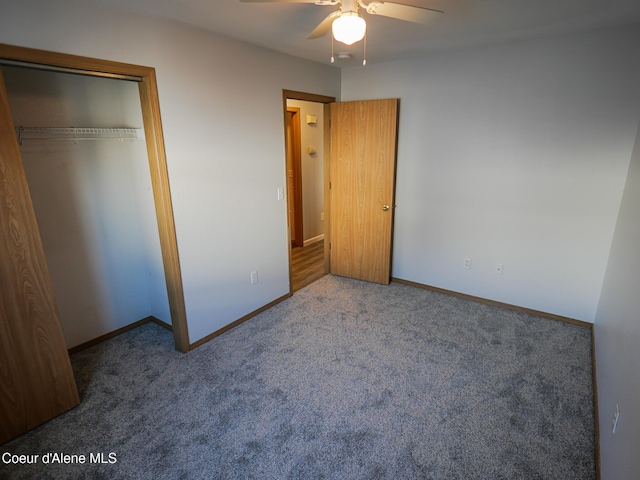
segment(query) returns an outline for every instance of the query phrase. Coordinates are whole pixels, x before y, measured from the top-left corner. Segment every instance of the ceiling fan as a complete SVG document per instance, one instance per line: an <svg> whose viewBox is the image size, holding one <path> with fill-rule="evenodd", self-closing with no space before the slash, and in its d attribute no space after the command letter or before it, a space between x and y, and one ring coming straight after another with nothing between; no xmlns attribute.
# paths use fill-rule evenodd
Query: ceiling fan
<svg viewBox="0 0 640 480"><path fill-rule="evenodd" d="M366 3L362 0L239 0L246 3L310 3L322 6L339 6L338 10L331 13L311 32L307 39L317 39L332 31L332 49L333 51L333 39L347 45L351 45L365 38L366 49L366 22L361 14L361 10L372 15L379 15L420 24L426 24L442 16L444 12L437 10L421 7L417 7L398 3L382 1L373 1ZM332 51L331 62L333 63L334 59ZM365 59L362 64L367 64Z"/></svg>

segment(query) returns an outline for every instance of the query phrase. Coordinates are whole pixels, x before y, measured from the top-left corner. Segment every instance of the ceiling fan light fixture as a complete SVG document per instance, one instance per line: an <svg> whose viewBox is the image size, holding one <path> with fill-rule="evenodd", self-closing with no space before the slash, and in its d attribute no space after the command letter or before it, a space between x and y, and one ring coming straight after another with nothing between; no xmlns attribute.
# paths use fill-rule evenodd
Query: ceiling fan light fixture
<svg viewBox="0 0 640 480"><path fill-rule="evenodd" d="M357 12L349 11L340 14L338 18L333 21L332 28L333 37L338 41L347 45L350 45L363 39L366 31L366 23L364 19L359 16Z"/></svg>

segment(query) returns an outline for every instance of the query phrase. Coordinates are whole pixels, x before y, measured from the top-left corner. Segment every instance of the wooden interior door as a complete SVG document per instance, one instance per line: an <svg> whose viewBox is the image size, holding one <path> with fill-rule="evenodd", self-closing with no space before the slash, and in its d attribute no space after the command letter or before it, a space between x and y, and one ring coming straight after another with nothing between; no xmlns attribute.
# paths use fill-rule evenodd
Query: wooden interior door
<svg viewBox="0 0 640 480"><path fill-rule="evenodd" d="M398 99L332 103L330 107L331 127L330 184L330 270L332 274L383 284L390 282L392 236L398 113Z"/></svg>
<svg viewBox="0 0 640 480"><path fill-rule="evenodd" d="M59 321L47 265L31 200L2 74L0 68L0 409L0 445L5 442L78 405L79 399L67 349Z"/></svg>

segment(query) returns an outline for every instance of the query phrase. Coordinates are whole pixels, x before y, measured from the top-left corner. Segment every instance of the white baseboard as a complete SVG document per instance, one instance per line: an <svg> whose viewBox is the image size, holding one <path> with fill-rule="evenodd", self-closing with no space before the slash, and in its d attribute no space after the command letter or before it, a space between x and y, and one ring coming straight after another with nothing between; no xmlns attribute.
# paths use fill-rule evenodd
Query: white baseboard
<svg viewBox="0 0 640 480"><path fill-rule="evenodd" d="M303 246L305 247L310 245L324 240L324 234L322 234L315 237L303 241Z"/></svg>

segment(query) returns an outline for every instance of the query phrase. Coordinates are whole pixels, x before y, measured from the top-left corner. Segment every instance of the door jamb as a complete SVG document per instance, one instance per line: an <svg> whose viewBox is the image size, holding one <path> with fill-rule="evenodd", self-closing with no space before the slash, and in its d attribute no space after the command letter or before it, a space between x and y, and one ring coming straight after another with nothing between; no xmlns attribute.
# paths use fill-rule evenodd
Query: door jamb
<svg viewBox="0 0 640 480"><path fill-rule="evenodd" d="M300 121L300 108L287 106L287 113L292 113L292 121L291 130L293 131L292 138L287 138L287 155L289 155L289 144L291 141L294 152L292 158L288 159L288 163L292 168L292 178L287 171L287 195L292 187L293 189L293 202L294 234L295 242L291 240L291 245L304 246L303 229L302 175L301 152ZM289 219L289 225L291 225L291 219ZM289 201L289 195L286 200Z"/></svg>
<svg viewBox="0 0 640 480"><path fill-rule="evenodd" d="M169 183L156 77L155 68L72 55L9 45L0 43L0 59L4 59L32 64L36 69L39 64L44 68L48 66L73 69L78 73L90 76L107 77L121 75L140 77L139 89L143 120L156 214L168 295L175 346L177 350L186 353L190 348L183 288Z"/></svg>
<svg viewBox="0 0 640 480"><path fill-rule="evenodd" d="M330 194L329 196L330 184L330 123L329 104L336 102L336 98L328 96L289 90L283 89L283 114L284 128L286 133L286 120L287 100L297 100L314 102L324 104L323 109L324 166L324 212L325 216L324 227L324 269L325 273L329 273L330 269L330 210ZM287 240L289 260L289 280L290 288L289 293L293 294L292 275L291 243L289 231L287 233Z"/></svg>

